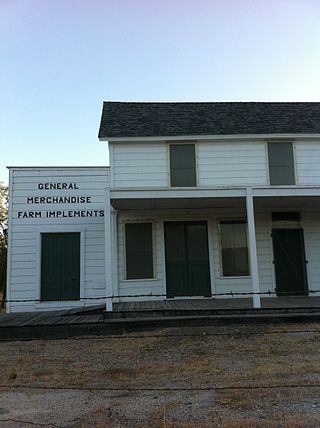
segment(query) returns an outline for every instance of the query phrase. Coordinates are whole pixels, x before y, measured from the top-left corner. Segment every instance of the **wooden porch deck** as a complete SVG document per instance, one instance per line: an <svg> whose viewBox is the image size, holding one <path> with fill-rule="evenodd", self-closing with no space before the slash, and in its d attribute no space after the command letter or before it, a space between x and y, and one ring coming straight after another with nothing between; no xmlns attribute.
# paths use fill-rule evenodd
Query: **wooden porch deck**
<svg viewBox="0 0 320 428"><path fill-rule="evenodd" d="M251 298L230 298L226 299L192 299L176 300L174 299L158 301L142 301L113 303L113 311L117 312L156 311L196 310L242 310L253 309L252 300ZM261 299L262 309L293 308L308 308L316 306L320 308L320 297L304 297L289 296L285 297L271 297Z"/></svg>
<svg viewBox="0 0 320 428"><path fill-rule="evenodd" d="M114 303L114 312L105 312L105 306L101 305L75 309L44 312L17 313L0 315L0 340L47 338L59 338L88 335L108 335L136 329L146 329L162 327L185 325L205 325L235 323L247 323L305 321L320 321L320 297L279 297L275 298L262 298L262 309L253 309L251 298L217 299L200 299L130 302Z"/></svg>

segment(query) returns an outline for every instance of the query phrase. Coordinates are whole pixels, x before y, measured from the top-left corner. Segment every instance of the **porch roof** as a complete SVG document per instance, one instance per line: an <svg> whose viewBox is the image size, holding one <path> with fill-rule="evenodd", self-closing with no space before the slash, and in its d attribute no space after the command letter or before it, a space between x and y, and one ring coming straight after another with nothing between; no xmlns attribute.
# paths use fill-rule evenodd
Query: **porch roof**
<svg viewBox="0 0 320 428"><path fill-rule="evenodd" d="M177 188L173 189L169 188L121 188L111 189L110 194L112 206L117 209L148 209L195 208L238 207L243 207L247 193L247 187L239 187L183 188ZM283 207L290 206L313 206L320 203L320 186L255 186L251 188L256 206L258 204L270 206L274 205Z"/></svg>
<svg viewBox="0 0 320 428"><path fill-rule="evenodd" d="M245 195L234 197L221 197L185 198L136 198L112 199L111 202L113 207L118 210L160 211L163 210L211 210L228 209L239 210L239 212L246 211L246 200ZM254 198L254 205L256 209L283 210L298 210L306 208L320 208L320 197L310 196L267 196Z"/></svg>
<svg viewBox="0 0 320 428"><path fill-rule="evenodd" d="M208 209L231 208L245 209L245 196L241 197L235 197L213 198L148 198L126 199L117 199L111 200L112 205L115 209L132 210L155 210L190 209L188 210L197 209Z"/></svg>

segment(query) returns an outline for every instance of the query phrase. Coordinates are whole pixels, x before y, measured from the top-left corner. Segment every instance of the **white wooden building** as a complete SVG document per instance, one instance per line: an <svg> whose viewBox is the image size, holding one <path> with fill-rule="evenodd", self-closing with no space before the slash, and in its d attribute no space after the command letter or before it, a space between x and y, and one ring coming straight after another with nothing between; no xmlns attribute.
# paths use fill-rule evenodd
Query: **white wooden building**
<svg viewBox="0 0 320 428"><path fill-rule="evenodd" d="M99 136L100 142L108 142L110 167L10 167L10 183L8 273L8 311L39 311L93 305L105 302L107 310L112 310L112 302L162 299L209 298L227 297L223 293L252 293L254 307L260 307L260 292L273 295L307 295L320 287L320 103L129 103L105 102L103 108Z"/></svg>

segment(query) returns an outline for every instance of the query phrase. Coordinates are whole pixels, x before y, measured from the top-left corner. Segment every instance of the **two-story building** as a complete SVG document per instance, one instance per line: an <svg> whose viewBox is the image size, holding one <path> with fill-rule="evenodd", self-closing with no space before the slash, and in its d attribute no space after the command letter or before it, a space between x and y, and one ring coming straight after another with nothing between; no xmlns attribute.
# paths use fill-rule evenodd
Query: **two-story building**
<svg viewBox="0 0 320 428"><path fill-rule="evenodd" d="M103 107L99 135L100 142L108 142L110 167L47 168L43 167L10 167L10 184L8 278L8 311L47 310L97 304L105 300L107 310L112 310L112 302L164 299L215 298L252 295L254 307L260 307L260 296L306 295L320 288L320 103L136 103L106 102Z"/></svg>

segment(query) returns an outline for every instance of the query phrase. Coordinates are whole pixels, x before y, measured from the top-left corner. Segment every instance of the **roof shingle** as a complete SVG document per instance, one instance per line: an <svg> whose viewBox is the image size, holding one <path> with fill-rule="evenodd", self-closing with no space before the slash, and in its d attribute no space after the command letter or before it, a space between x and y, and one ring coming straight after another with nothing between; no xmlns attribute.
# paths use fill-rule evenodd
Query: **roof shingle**
<svg viewBox="0 0 320 428"><path fill-rule="evenodd" d="M165 136L258 134L309 134L320 133L320 102L179 102L175 103L169 102L104 102L99 132L99 139L113 138Z"/></svg>

